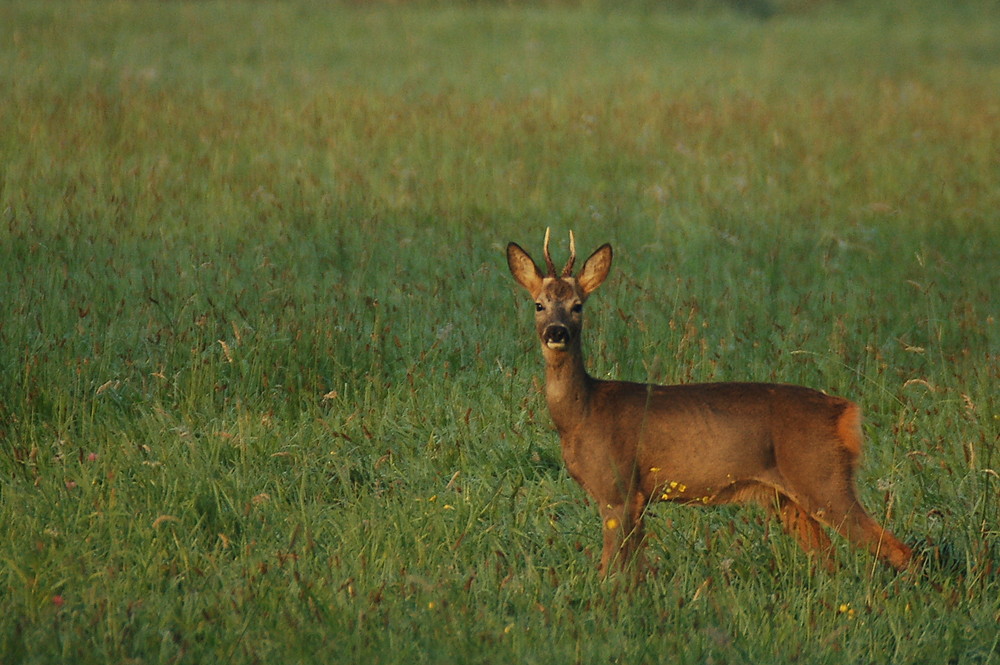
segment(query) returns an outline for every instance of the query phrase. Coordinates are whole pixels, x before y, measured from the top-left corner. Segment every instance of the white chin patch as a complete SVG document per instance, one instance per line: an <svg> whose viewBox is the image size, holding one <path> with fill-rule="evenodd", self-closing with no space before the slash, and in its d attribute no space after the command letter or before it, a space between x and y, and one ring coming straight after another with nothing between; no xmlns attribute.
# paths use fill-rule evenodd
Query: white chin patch
<svg viewBox="0 0 1000 665"><path fill-rule="evenodd" d="M546 342L547 348L557 351L564 351L568 345L562 342Z"/></svg>

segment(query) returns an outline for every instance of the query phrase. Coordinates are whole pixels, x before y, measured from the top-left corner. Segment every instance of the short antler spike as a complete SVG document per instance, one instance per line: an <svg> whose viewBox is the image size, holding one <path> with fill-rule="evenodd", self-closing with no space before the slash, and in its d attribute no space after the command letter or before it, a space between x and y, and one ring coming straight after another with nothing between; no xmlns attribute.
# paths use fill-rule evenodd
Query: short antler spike
<svg viewBox="0 0 1000 665"><path fill-rule="evenodd" d="M562 272L562 277L568 277L572 275L572 270L576 259L575 240L574 235L572 230L569 231L570 243L570 256Z"/></svg>
<svg viewBox="0 0 1000 665"><path fill-rule="evenodd" d="M556 276L556 270L549 251L550 229L548 226L546 229L544 243L543 247L545 263L546 263L547 271L548 276L552 277Z"/></svg>

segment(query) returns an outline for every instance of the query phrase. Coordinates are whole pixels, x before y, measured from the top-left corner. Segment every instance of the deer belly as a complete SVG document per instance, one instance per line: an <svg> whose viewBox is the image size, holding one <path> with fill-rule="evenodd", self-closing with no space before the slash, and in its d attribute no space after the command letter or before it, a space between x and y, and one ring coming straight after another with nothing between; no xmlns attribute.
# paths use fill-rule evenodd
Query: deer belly
<svg viewBox="0 0 1000 665"><path fill-rule="evenodd" d="M706 504L728 502L727 497L740 487L749 483L756 484L768 476L769 471L774 465L771 453L757 454L746 448L731 451L729 458L712 455L685 456L680 459L663 458L648 460L639 467L640 486L644 494L652 501L662 500Z"/></svg>
<svg viewBox="0 0 1000 665"><path fill-rule="evenodd" d="M657 467L653 467L642 485L646 495L650 501L670 501L690 503L712 504L720 493L726 493L734 483L727 481L715 483L708 483L701 480L688 481L683 477L672 475Z"/></svg>

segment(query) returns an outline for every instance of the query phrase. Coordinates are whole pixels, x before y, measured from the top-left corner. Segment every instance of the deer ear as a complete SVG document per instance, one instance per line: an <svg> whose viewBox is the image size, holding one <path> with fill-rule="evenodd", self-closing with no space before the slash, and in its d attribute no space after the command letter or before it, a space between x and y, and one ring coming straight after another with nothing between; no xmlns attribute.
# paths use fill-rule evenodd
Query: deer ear
<svg viewBox="0 0 1000 665"><path fill-rule="evenodd" d="M604 282L610 270L612 259L612 249L610 244L604 244L593 253L586 261L577 277L578 286L584 295L588 295Z"/></svg>
<svg viewBox="0 0 1000 665"><path fill-rule="evenodd" d="M529 291L533 297L540 293L543 276L541 272L530 256L516 243L510 242L507 247L507 258L509 269L516 281Z"/></svg>

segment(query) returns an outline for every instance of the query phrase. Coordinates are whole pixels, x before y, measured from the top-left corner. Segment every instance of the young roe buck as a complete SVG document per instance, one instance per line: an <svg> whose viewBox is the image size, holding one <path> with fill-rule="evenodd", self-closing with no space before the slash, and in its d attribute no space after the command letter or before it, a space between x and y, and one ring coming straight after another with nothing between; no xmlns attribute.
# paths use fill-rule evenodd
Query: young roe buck
<svg viewBox="0 0 1000 665"><path fill-rule="evenodd" d="M867 514L856 496L854 474L862 444L861 413L856 403L801 386L758 383L715 383L667 386L594 379L586 373L581 346L582 313L585 300L607 278L612 260L612 247L605 243L590 256L574 278L575 242L570 232L570 258L558 275L549 252L549 230L544 243L545 274L518 244L507 244L509 270L536 302L535 324L546 365L545 393L550 413L560 436L562 453L570 475L597 501L603 522L603 548L599 570L606 575L613 566L622 567L639 552L644 542L643 517L646 507L656 499L704 505L755 502L778 515L786 531L808 552L815 552L832 568L831 543L820 524L834 528L853 543L865 547L901 571L911 560L911 550Z"/></svg>

